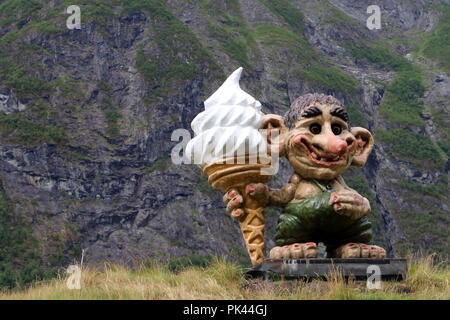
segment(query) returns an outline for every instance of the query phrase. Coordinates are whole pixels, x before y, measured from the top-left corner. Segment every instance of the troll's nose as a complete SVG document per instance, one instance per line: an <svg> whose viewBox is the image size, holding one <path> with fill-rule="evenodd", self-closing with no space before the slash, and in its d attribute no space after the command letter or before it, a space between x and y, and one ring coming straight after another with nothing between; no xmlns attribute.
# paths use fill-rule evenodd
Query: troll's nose
<svg viewBox="0 0 450 320"><path fill-rule="evenodd" d="M341 155L345 153L347 150L347 142L338 137L330 137L327 144L327 148L330 153Z"/></svg>

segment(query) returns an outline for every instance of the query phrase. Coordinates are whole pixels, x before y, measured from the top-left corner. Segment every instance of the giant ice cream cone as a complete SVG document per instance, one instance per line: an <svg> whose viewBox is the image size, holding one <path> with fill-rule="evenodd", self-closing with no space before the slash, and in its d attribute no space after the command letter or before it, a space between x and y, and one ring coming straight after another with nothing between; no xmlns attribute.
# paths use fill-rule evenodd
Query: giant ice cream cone
<svg viewBox="0 0 450 320"><path fill-rule="evenodd" d="M215 188L225 192L232 188L238 189L243 198L244 216L239 220L240 227L252 265L260 264L264 259L264 235L265 223L264 208L256 201L245 193L245 187L251 183L266 183L270 181L271 175L261 175L261 169L270 167L270 164L248 164L250 163L238 164L236 160L234 165L221 162L217 163L212 162L203 167L203 171L208 177L208 182ZM267 160L263 162L267 163Z"/></svg>
<svg viewBox="0 0 450 320"><path fill-rule="evenodd" d="M192 122L192 127L196 135L188 144L186 148L186 153L194 163L201 164L204 172L208 177L208 181L212 187L225 192L232 188L238 189L243 198L244 214L239 221L241 229L252 264L258 264L264 260L264 230L265 224L264 209L256 200L245 194L245 187L251 183L266 183L271 179L271 175L263 174L262 169L270 167L269 159L265 156L267 147L266 142L258 130L262 116L260 103L240 88L239 84L242 68L238 68L213 95L205 101L205 111L201 112Z"/></svg>

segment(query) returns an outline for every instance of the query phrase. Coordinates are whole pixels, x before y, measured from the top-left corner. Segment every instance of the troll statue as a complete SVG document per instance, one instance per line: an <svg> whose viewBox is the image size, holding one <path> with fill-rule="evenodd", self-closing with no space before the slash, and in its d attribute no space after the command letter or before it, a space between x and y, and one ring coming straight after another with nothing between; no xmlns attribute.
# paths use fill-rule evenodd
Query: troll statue
<svg viewBox="0 0 450 320"><path fill-rule="evenodd" d="M367 218L371 208L368 200L346 185L341 175L350 165L363 166L372 150L374 142L372 135L368 130L360 127L350 127L348 114L343 104L334 97L322 94L308 94L295 99L284 118L274 114L265 115L260 128L271 130L278 129L280 134L277 139L271 139L268 134L268 142L272 150L276 150L280 156L286 157L294 171L288 183L280 189L272 189L263 183L250 184L241 192L236 189L229 189L224 197L228 212L234 217L239 217L242 210L243 198L241 193L246 192L245 196L251 196L263 206L275 206L283 208L283 213L280 217L276 229L275 239L277 246L270 250L270 259L317 258L317 245L320 241L327 247L327 257L342 258L384 258L387 252L381 247L368 244L372 237L371 224Z"/></svg>

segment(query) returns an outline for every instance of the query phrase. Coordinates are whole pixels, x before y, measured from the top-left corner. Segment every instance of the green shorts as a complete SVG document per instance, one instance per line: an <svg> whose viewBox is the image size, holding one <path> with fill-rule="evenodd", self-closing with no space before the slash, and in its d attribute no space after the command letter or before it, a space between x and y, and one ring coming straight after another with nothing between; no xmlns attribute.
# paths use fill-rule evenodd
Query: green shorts
<svg viewBox="0 0 450 320"><path fill-rule="evenodd" d="M337 214L329 203L330 196L331 192L325 192L320 195L310 198L297 203L289 203L284 209L284 213L280 216L276 230L275 238L277 245L282 246L300 242L322 242L330 249L336 248L340 245L351 242L364 243L368 243L372 238L371 222L365 217L355 220L348 217Z"/></svg>

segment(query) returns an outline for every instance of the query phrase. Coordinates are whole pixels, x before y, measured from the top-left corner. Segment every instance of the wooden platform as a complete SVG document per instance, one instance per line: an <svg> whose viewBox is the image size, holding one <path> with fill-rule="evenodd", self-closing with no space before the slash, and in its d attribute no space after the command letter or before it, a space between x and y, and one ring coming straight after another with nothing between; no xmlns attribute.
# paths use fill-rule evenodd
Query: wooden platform
<svg viewBox="0 0 450 320"><path fill-rule="evenodd" d="M394 280L401 281L406 279L407 269L407 264L406 259L393 259L389 258L383 259L366 259L362 258L356 259L338 259L326 258L324 259L302 259L276 260L268 259L247 272L247 275L251 277L261 277L265 279L283 278L290 279L295 279L302 278L306 279L319 278L326 279L329 273L337 270L341 272L345 278L351 276L358 280L364 280L374 272L368 267L374 265L380 267L381 279L386 280Z"/></svg>

